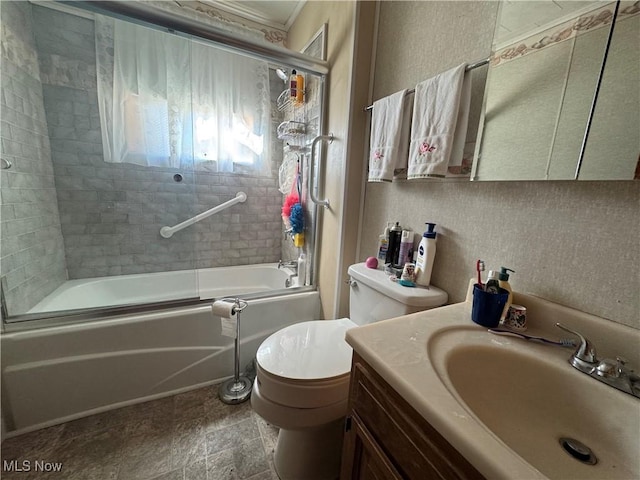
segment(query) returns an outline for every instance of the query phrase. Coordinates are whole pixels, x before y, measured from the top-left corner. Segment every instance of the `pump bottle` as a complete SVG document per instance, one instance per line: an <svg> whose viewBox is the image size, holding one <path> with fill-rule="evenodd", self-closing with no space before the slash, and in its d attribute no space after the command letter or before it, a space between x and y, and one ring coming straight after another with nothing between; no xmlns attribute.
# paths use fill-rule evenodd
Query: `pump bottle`
<svg viewBox="0 0 640 480"><path fill-rule="evenodd" d="M436 232L434 231L436 224L432 223L426 223L428 229L423 233L423 237L418 247L418 253L416 261L416 284L424 286L429 286L436 249Z"/></svg>
<svg viewBox="0 0 640 480"><path fill-rule="evenodd" d="M505 319L508 313L509 307L511 306L513 297L512 289L508 281L509 279L509 272L515 273L515 271L506 267L501 267L501 271L498 275L499 287L509 292L508 299L503 310L501 317L501 322Z"/></svg>

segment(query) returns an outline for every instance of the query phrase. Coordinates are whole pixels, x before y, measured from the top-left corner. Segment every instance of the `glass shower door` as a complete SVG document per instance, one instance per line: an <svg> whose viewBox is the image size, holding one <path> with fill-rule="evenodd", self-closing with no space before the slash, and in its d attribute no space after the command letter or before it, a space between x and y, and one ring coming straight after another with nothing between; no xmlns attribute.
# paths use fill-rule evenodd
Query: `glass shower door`
<svg viewBox="0 0 640 480"><path fill-rule="evenodd" d="M105 28L99 16L66 6L7 1L0 3L3 34L1 82L4 94L2 105L2 158L11 162L11 168L1 170L1 216L0 279L4 313L10 321L26 314L43 315L55 312L160 302L176 299L197 298L195 232L188 229L166 240L159 231L196 215L194 174L181 159L193 157L190 151L175 152L169 140L179 126L180 116L190 118L190 70L181 73L188 87L180 86L188 111L176 115L168 95L177 87L170 75L152 85L130 78L133 70L137 73L151 69L145 78L161 78L157 66L164 64L154 51L138 50L145 42L133 42L120 31L134 29L139 39L152 35L156 42L189 42L173 34L113 20ZM127 77L121 91L115 91L117 80ZM118 57L134 47L135 57ZM111 124L105 121L105 111L111 114Z"/></svg>

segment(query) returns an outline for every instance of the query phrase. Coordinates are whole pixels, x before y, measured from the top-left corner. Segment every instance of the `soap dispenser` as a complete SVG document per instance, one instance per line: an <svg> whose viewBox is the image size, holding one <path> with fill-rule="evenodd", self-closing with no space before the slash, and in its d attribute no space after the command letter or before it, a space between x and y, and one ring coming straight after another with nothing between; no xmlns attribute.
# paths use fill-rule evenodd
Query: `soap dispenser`
<svg viewBox="0 0 640 480"><path fill-rule="evenodd" d="M509 272L515 273L515 271L509 268L505 267L501 267L501 271L498 275L499 287L509 292L508 298L502 313L501 317L501 321L504 321L508 313L509 307L511 306L513 297L512 293L512 289L508 281L509 279Z"/></svg>
<svg viewBox="0 0 640 480"><path fill-rule="evenodd" d="M432 223L426 223L428 229L423 233L423 237L418 247L418 253L416 261L416 284L424 286L429 286L436 249L436 232L434 231L436 224Z"/></svg>

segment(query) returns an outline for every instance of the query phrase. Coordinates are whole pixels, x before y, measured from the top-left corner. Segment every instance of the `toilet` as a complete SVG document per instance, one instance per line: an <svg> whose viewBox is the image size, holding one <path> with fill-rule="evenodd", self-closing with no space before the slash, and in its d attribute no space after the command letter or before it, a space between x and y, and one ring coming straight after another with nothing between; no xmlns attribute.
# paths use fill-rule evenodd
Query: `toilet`
<svg viewBox="0 0 640 480"><path fill-rule="evenodd" d="M301 322L284 328L274 333L263 342L257 351L255 380L251 400L253 410L267 421L280 429L274 453L274 466L281 480L321 480L338 478L339 474L344 422L347 410L352 350L345 340L345 331L351 328L444 305L448 298L447 293L435 287L425 288L408 288L391 281L383 271L367 268L363 262L349 267L350 283L350 318Z"/></svg>

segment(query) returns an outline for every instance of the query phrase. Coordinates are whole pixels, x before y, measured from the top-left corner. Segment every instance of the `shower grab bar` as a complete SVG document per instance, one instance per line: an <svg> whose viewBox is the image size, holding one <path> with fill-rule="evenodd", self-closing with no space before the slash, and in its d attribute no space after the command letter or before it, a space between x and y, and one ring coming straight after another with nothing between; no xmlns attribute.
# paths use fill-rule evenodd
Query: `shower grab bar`
<svg viewBox="0 0 640 480"><path fill-rule="evenodd" d="M12 167L12 163L8 160L4 158L0 158L0 161L2 161L3 166L0 168L6 170L11 168Z"/></svg>
<svg viewBox="0 0 640 480"><path fill-rule="evenodd" d="M331 144L334 139L334 135L330 133L329 135L322 135L315 137L311 144L311 159L309 173L309 186L310 184L309 193L310 197L314 204L322 206L326 208L330 208L330 203L328 199L321 200L317 198L314 192L317 188L319 184L319 180L314 183L315 158L315 147L318 142L323 141L327 141ZM318 171L318 177L320 176ZM319 165L318 168L319 171Z"/></svg>
<svg viewBox="0 0 640 480"><path fill-rule="evenodd" d="M173 227L165 226L160 229L160 235L164 238L170 238L174 233L194 224L238 203L246 202L247 196L244 192L238 192L234 198L197 215L174 226Z"/></svg>

